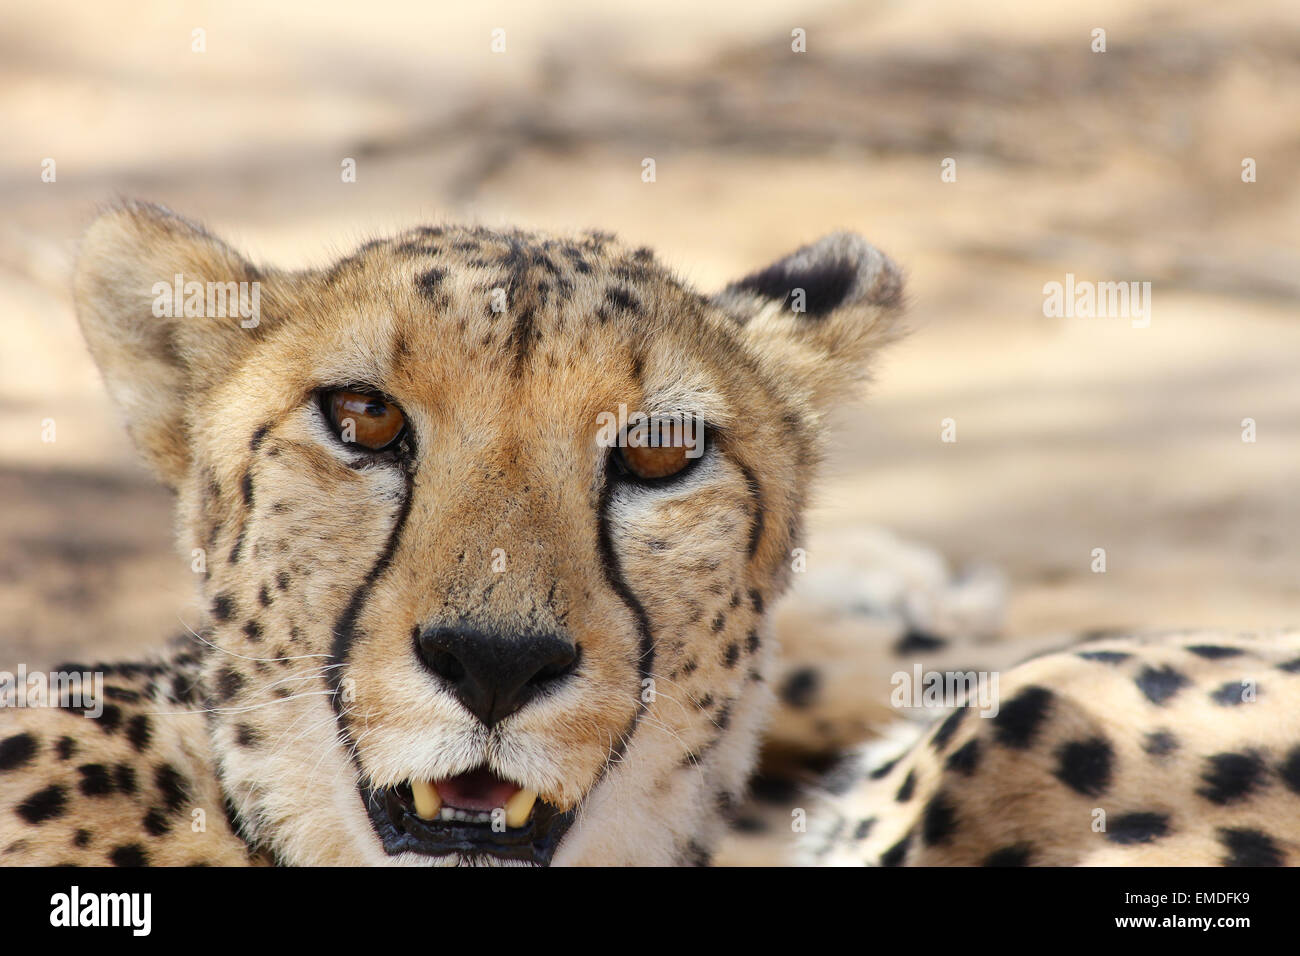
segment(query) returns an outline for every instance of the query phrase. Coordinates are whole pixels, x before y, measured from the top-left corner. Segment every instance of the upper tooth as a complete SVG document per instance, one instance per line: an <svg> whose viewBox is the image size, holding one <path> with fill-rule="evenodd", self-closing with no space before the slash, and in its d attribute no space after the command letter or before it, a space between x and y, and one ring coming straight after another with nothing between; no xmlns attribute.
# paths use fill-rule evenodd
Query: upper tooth
<svg viewBox="0 0 1300 956"><path fill-rule="evenodd" d="M425 781L416 781L412 780L411 787L416 811L419 817L426 820L432 820L438 817L442 802L437 790L432 783Z"/></svg>
<svg viewBox="0 0 1300 956"><path fill-rule="evenodd" d="M535 791L520 789L513 794L506 802L505 806L507 826L517 828L526 824L538 795Z"/></svg>

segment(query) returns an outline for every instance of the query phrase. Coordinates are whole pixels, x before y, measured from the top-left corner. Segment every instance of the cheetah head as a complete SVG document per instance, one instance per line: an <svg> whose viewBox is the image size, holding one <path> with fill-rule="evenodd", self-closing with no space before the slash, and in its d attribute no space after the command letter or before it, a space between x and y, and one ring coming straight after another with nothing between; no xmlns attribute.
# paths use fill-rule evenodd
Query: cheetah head
<svg viewBox="0 0 1300 956"><path fill-rule="evenodd" d="M855 235L831 235L706 298L683 285L645 249L629 250L599 232L571 238L477 228L428 227L367 245L327 269L292 272L257 268L203 229L157 206L131 202L104 213L87 232L74 285L83 331L138 449L178 495L182 551L198 573L207 724L223 787L243 836L288 863L673 863L706 860L752 766L769 696L765 681L772 652L763 613L784 586L826 415L894 331L902 283L892 263Z"/></svg>

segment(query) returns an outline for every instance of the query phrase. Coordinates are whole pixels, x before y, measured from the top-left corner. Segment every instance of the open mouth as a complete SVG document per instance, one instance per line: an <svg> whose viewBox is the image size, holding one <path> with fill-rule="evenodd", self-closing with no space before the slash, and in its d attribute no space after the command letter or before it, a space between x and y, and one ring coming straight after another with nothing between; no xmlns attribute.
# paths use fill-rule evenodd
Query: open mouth
<svg viewBox="0 0 1300 956"><path fill-rule="evenodd" d="M574 820L574 810L563 812L541 800L536 793L497 776L485 766L439 781L414 781L375 790L362 789L362 795L375 828L389 855L411 852L434 856L452 855L483 856L548 865L558 843Z"/></svg>

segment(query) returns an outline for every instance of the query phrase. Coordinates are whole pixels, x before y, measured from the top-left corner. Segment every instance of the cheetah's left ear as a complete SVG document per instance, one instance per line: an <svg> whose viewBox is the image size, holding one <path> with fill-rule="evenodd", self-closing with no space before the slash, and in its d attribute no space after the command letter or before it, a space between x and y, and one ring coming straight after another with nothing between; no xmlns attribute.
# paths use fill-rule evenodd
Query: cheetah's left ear
<svg viewBox="0 0 1300 956"><path fill-rule="evenodd" d="M805 392L817 411L824 411L867 373L875 351L901 336L903 278L897 266L876 248L854 233L837 233L825 237L730 285L711 299L740 322L743 337L767 366Z"/></svg>

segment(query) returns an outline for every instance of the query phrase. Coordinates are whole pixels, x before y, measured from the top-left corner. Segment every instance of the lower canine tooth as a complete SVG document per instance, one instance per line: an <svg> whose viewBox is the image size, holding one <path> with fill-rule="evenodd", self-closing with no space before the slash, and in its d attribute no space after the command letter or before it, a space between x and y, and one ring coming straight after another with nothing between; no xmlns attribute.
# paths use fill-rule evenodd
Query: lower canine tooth
<svg viewBox="0 0 1300 956"><path fill-rule="evenodd" d="M507 826L516 828L524 826L527 822L538 795L535 791L520 789L507 800L505 806Z"/></svg>
<svg viewBox="0 0 1300 956"><path fill-rule="evenodd" d="M441 806L441 799L436 789L432 783L425 781L412 781L411 786L416 812L421 819L432 820L438 817Z"/></svg>

